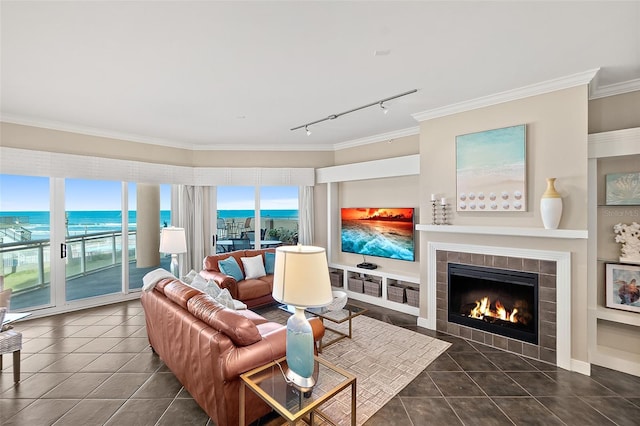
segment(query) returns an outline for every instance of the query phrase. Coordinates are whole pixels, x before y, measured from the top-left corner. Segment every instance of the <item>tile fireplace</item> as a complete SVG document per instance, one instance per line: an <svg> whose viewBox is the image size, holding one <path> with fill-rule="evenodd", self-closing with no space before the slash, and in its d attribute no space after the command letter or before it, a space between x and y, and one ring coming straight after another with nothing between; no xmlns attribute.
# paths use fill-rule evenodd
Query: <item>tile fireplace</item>
<svg viewBox="0 0 640 426"><path fill-rule="evenodd" d="M448 266L447 280L448 284L447 300L448 322L455 323L534 344L538 344L538 273L455 263L450 262Z"/></svg>
<svg viewBox="0 0 640 426"><path fill-rule="evenodd" d="M571 253L567 251L542 250L519 247L506 247L429 241L427 245L427 288L420 305L426 307L418 320L418 325L431 329L441 331L486 345L547 362L568 370L584 369L582 364L571 358ZM452 321L449 320L449 287L448 270L449 264L455 264L502 270L536 274L538 278L537 305L537 339L534 343L518 338ZM503 306L513 302L505 299ZM495 309L495 303L491 303L490 309ZM472 302L475 308L475 294Z"/></svg>

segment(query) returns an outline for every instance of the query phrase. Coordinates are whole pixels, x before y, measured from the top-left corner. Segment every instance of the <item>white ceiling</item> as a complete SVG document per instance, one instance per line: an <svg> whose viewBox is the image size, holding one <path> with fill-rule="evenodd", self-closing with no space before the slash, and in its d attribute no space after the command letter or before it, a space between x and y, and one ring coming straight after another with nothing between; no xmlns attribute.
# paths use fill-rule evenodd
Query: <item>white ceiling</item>
<svg viewBox="0 0 640 426"><path fill-rule="evenodd" d="M1 0L1 116L4 121L111 136L150 143L199 149L332 149L360 139L417 127L413 114L598 68L598 84L604 86L640 79L640 2L505 2L295 1L218 2L210 1L51 1L33 2ZM311 127L312 135L288 129L413 89L419 92L386 103L391 111L384 116L376 105ZM375 51L388 51L387 55L374 55Z"/></svg>

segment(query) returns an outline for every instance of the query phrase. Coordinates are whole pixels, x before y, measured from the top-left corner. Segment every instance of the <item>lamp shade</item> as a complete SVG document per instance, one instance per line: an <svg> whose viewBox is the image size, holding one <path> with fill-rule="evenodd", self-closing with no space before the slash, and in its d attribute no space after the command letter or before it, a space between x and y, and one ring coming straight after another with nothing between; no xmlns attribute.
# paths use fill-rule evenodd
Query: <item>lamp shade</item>
<svg viewBox="0 0 640 426"><path fill-rule="evenodd" d="M273 295L274 299L282 303L300 307L317 307L324 306L332 302L333 298L330 282L328 266L325 249L320 247L298 245L278 247L276 251L274 270Z"/></svg>
<svg viewBox="0 0 640 426"><path fill-rule="evenodd" d="M159 251L162 253L176 254L183 253L187 252L186 245L186 241L185 232L184 228L171 227L167 227L162 229L160 240L160 244Z"/></svg>

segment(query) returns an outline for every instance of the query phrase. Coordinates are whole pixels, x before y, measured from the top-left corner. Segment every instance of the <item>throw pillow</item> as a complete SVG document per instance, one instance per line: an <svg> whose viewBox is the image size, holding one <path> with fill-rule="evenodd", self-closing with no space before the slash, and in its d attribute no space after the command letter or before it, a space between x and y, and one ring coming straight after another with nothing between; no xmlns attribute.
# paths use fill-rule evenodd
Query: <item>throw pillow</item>
<svg viewBox="0 0 640 426"><path fill-rule="evenodd" d="M203 277L201 275L197 274L193 279L189 285L190 285L195 288L204 292L206 292L206 288L208 284L208 281Z"/></svg>
<svg viewBox="0 0 640 426"><path fill-rule="evenodd" d="M265 270L266 274L273 274L274 272L275 260L275 253L270 252L266 252L265 255Z"/></svg>
<svg viewBox="0 0 640 426"><path fill-rule="evenodd" d="M234 299L232 299L233 301L235 311L236 310L240 310L247 309L247 305L244 303L238 300Z"/></svg>
<svg viewBox="0 0 640 426"><path fill-rule="evenodd" d="M251 257L241 257L245 272L245 278L248 279L262 277L266 275L265 269L262 258L262 255L258 255Z"/></svg>
<svg viewBox="0 0 640 426"><path fill-rule="evenodd" d="M214 280L209 280L203 291L210 296L219 303L226 307L231 309L235 309L235 305L233 301L232 297L228 289L221 289Z"/></svg>
<svg viewBox="0 0 640 426"><path fill-rule="evenodd" d="M215 299L217 302L230 309L235 309L235 305L233 301L233 299L228 289L225 288L220 291L218 296Z"/></svg>
<svg viewBox="0 0 640 426"><path fill-rule="evenodd" d="M240 281L244 279L243 273L238 264L236 260L233 256L227 258L218 262L218 266L221 272L225 274L233 277L236 281Z"/></svg>
<svg viewBox="0 0 640 426"><path fill-rule="evenodd" d="M196 271L192 269L188 274L182 277L181 278L182 281L188 284L191 284L194 278L199 275Z"/></svg>

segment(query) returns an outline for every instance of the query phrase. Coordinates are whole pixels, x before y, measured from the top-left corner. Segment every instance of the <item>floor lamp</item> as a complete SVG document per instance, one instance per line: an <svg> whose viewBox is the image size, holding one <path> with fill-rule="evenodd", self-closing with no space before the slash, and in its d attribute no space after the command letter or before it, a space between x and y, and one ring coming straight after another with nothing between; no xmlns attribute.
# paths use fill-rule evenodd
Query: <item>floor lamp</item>
<svg viewBox="0 0 640 426"><path fill-rule="evenodd" d="M184 228L170 227L166 227L162 229L160 240L160 246L159 251L162 253L166 253L171 254L171 260L170 271L174 276L179 277L180 273L180 270L178 262L177 255L186 252L186 240Z"/></svg>
<svg viewBox="0 0 640 426"><path fill-rule="evenodd" d="M311 389L315 383L313 376L314 366L314 342L312 328L305 315L305 308L325 306L332 302L333 298L325 249L320 247L298 245L278 247L275 252L274 279L272 294L275 300L295 307L295 312L287 322L286 355L288 369L286 373L287 379L303 391Z"/></svg>

